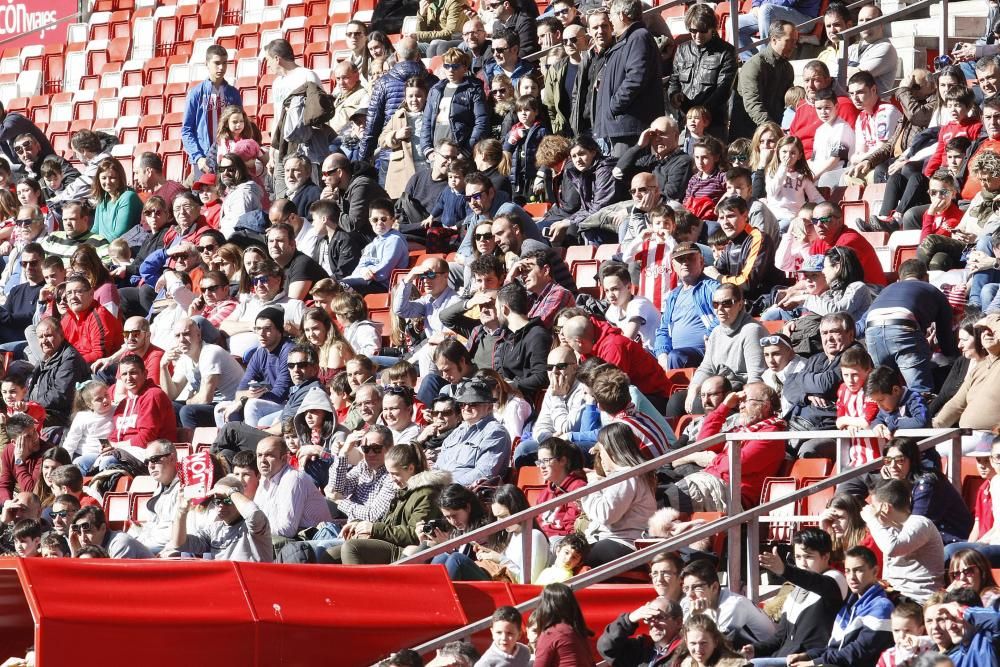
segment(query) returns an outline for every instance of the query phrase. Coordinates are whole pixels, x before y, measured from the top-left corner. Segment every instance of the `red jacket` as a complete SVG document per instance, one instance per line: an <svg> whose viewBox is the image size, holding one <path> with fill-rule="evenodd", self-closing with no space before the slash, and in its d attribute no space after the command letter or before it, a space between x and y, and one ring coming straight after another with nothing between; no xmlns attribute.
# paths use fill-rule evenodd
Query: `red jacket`
<svg viewBox="0 0 1000 667"><path fill-rule="evenodd" d="M965 137L974 142L982 129L982 124L978 119L968 118L961 122L950 122L940 128L935 152L926 164L923 173L925 177L930 178L941 166L944 162L946 151L945 147L948 142L957 137Z"/></svg>
<svg viewBox="0 0 1000 667"><path fill-rule="evenodd" d="M575 523L581 512L578 501L561 506L549 513L539 516L539 526L541 530L547 537L564 536L574 531ZM570 492L574 491L587 485L587 481L584 475L578 471L573 471L558 485L549 483L539 496L534 505L543 503Z"/></svg>
<svg viewBox="0 0 1000 667"><path fill-rule="evenodd" d="M963 212L954 201L942 214L936 215L925 212L922 218L922 226L920 240L923 241L928 235L935 234L950 237L952 230L956 228L962 220Z"/></svg>
<svg viewBox="0 0 1000 667"><path fill-rule="evenodd" d="M149 442L162 438L172 442L176 441L177 432L173 404L164 392L148 379L137 396L126 396L116 407L113 417L112 441L125 442L135 447L145 448Z"/></svg>
<svg viewBox="0 0 1000 667"><path fill-rule="evenodd" d="M854 250L863 268L865 282L877 285L885 286L887 283L882 265L874 248L859 232L845 226L832 245L825 240L819 239L813 241L810 247L810 253L822 255L835 246L842 246L849 247Z"/></svg>
<svg viewBox="0 0 1000 667"><path fill-rule="evenodd" d="M596 356L614 365L627 374L634 385L646 396L660 395L666 397L670 392L670 382L662 368L657 361L640 343L623 336L620 329L607 322L590 318L596 329L596 341L589 356Z"/></svg>
<svg viewBox="0 0 1000 667"><path fill-rule="evenodd" d="M62 317L61 324L66 339L80 354L88 364L109 356L121 348L124 342L122 323L105 308L94 302L90 309L79 315L70 310Z"/></svg>
<svg viewBox="0 0 1000 667"><path fill-rule="evenodd" d="M565 623L558 623L543 631L538 638L534 663L534 667L591 667L595 664L590 649L588 640L580 635L569 625Z"/></svg>
<svg viewBox="0 0 1000 667"><path fill-rule="evenodd" d="M740 451L741 465L741 501L744 509L755 506L759 504L764 481L768 477L776 475L785 458L785 443L779 440L744 440ZM713 436L719 433L731 411L729 407L723 403L704 418L698 440ZM786 423L778 417L772 417L752 425L741 427L737 433L756 432L774 432L786 430ZM705 471L729 483L729 458L728 447L720 452Z"/></svg>
<svg viewBox="0 0 1000 667"><path fill-rule="evenodd" d="M17 491L34 491L41 474L42 453L50 447L46 442L41 441L39 450L25 460L19 465L15 464L13 442L9 443L0 454L0 504L10 500Z"/></svg>

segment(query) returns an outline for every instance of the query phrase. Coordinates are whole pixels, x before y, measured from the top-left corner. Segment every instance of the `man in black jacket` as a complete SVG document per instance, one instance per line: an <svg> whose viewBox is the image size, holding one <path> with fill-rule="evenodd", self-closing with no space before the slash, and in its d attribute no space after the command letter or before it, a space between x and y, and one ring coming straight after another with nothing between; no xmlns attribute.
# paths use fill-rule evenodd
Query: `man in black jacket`
<svg viewBox="0 0 1000 667"><path fill-rule="evenodd" d="M5 302L0 308L0 343L16 345L12 346L8 345L0 346L0 350L9 350L14 351L25 346L25 329L31 325L40 290L44 284L44 278L42 274L42 264L45 254L40 244L33 242L26 245L20 254L19 258L24 280L10 291ZM22 212L27 208L34 207L22 207Z"/></svg>
<svg viewBox="0 0 1000 667"><path fill-rule="evenodd" d="M28 400L42 405L46 410L45 428L42 435L48 440L53 440L51 433L69 426L71 413L74 401L77 383L90 378L92 373L90 367L77 350L65 340L59 321L51 317L45 317L36 326L36 332L43 357L31 374Z"/></svg>
<svg viewBox="0 0 1000 667"><path fill-rule="evenodd" d="M353 272L360 259L363 246L361 238L357 235L348 233L339 227L340 209L333 200L321 199L312 204L310 208L314 227L317 229L318 237L314 246L312 257L335 281L339 281Z"/></svg>
<svg viewBox="0 0 1000 667"><path fill-rule="evenodd" d="M527 315L530 309L529 295L525 287L514 281L499 289L496 299L497 314L504 331L494 353L493 366L532 406L537 395L548 386L547 358L553 336L538 318L528 319Z"/></svg>
<svg viewBox="0 0 1000 667"><path fill-rule="evenodd" d="M26 133L31 135L41 147L36 158L39 162L47 156L55 153L46 135L30 120L21 114L14 112L7 112L2 103L0 103L0 150L12 166L16 178L25 175L25 161L15 149L16 139Z"/></svg>
<svg viewBox="0 0 1000 667"><path fill-rule="evenodd" d="M669 200L684 201L686 188L694 169L694 159L679 146L679 129L676 119L671 116L661 116L653 121L649 127L640 134L637 145L625 152L617 164L613 172L616 178L630 183L636 173L643 171L650 171L658 178L661 191Z"/></svg>
<svg viewBox="0 0 1000 667"><path fill-rule="evenodd" d="M369 219L369 204L374 201L388 199L388 195L379 184L374 169L364 162L353 163L342 153L333 153L323 160L322 174L327 187L322 190L321 198L337 200L341 210L339 225L343 230L360 235L366 245L375 238Z"/></svg>
<svg viewBox="0 0 1000 667"><path fill-rule="evenodd" d="M26 132L16 136L13 141L13 151L21 159L22 169L15 176L16 181L19 177L27 177L43 183L41 168L42 162L47 159L59 165L63 183L67 184L80 176L80 172L61 156L52 152L45 153L41 144L31 132Z"/></svg>
<svg viewBox="0 0 1000 667"><path fill-rule="evenodd" d="M631 612L621 614L605 628L597 643L598 652L612 665L644 667L664 667L672 662L682 642L683 611L680 604L664 597L658 597ZM641 622L649 626L649 634L634 636Z"/></svg>

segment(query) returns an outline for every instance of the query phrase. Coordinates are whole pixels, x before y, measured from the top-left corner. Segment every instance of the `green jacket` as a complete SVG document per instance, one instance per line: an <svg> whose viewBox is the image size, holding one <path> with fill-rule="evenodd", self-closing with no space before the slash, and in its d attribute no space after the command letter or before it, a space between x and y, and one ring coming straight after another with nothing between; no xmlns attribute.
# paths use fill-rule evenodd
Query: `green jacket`
<svg viewBox="0 0 1000 667"><path fill-rule="evenodd" d="M407 481L407 489L400 491L383 520L373 524L371 538L391 543L401 548L406 546L419 544L419 539L415 527L418 522L440 517L441 513L435 502L440 491L451 482L451 475L447 472L428 470L413 476Z"/></svg>
<svg viewBox="0 0 1000 667"><path fill-rule="evenodd" d="M569 137L572 133L569 121L572 109L572 97L565 95L563 85L569 60L564 57L556 63L549 65L545 72L541 98L547 110L551 123L553 133Z"/></svg>
<svg viewBox="0 0 1000 667"><path fill-rule="evenodd" d="M733 110L731 136L752 137L757 127L767 122L781 123L784 110L784 95L794 83L794 72L792 66L788 60L779 55L768 44L740 68L733 104Z"/></svg>
<svg viewBox="0 0 1000 667"><path fill-rule="evenodd" d="M443 0L439 2L431 2L423 13L418 11L418 24L417 29L412 36L420 42L428 43L434 40L449 40L460 35L465 16L463 9L466 4L458 0Z"/></svg>

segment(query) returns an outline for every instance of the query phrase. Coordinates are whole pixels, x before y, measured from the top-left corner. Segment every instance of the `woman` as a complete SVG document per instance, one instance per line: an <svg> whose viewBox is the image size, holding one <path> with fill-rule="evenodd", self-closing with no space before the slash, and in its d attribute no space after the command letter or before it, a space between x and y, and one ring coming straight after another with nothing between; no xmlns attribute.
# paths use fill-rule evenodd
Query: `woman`
<svg viewBox="0 0 1000 667"><path fill-rule="evenodd" d="M430 525L425 528L422 521L417 530L422 534L422 544L429 546L439 544L480 528L490 522L490 518L478 497L470 490L459 484L450 484L442 490L437 502L442 514L450 529L446 532L436 525ZM484 546L471 542L461 546L458 550L435 556L430 563L444 565L452 581L487 581L491 579L490 574L475 564L475 550ZM487 538L485 546L495 550L499 543L499 535L495 534Z"/></svg>
<svg viewBox="0 0 1000 667"><path fill-rule="evenodd" d="M94 287L94 299L104 307L113 315L118 316L121 301L119 293L110 273L101 261L95 248L88 244L82 244L77 247L70 259L70 268L72 273L83 273Z"/></svg>
<svg viewBox="0 0 1000 667"><path fill-rule="evenodd" d="M63 447L51 447L43 453L41 463L41 475L33 492L38 496L42 509L51 507L55 499L51 484L51 475L54 470L64 465L70 465L72 461L68 452Z"/></svg>
<svg viewBox="0 0 1000 667"><path fill-rule="evenodd" d="M747 664L747 660L731 649L728 642L719 630L715 622L705 614L697 613L689 617L685 623L682 632L682 636L684 640L684 648L687 654L679 663L679 667L741 667Z"/></svg>
<svg viewBox="0 0 1000 667"><path fill-rule="evenodd" d="M475 373L475 378L484 380L492 387L495 400L494 407L494 417L504 425L512 440L521 436L524 431L524 427L532 413L532 406L522 397L516 394L513 389L499 373L492 369L480 369Z"/></svg>
<svg viewBox="0 0 1000 667"><path fill-rule="evenodd" d="M252 276L261 271L267 261L270 259L266 252L263 248L254 245L245 249L242 254L240 278L238 296L238 300L242 302L248 299L253 293L253 288L251 280Z"/></svg>
<svg viewBox="0 0 1000 667"><path fill-rule="evenodd" d="M978 595L986 588L995 588L997 584L994 577L991 564L988 558L974 548L967 548L956 551L950 558L948 578L950 582L947 590L951 591L961 588L970 589Z"/></svg>
<svg viewBox="0 0 1000 667"><path fill-rule="evenodd" d="M975 328L975 324L980 318L979 313L966 317L960 324L957 337L961 356L951 364L950 370L938 394L929 405L929 411L932 416L937 415L947 402L954 397L965 380L974 370L977 365L986 359L988 355L981 342L981 329Z"/></svg>
<svg viewBox="0 0 1000 667"><path fill-rule="evenodd" d="M845 552L856 546L864 546L870 549L876 556L880 572L882 565L882 553L875 543L861 515L863 501L854 496L844 493L839 493L829 500L826 508L820 518L820 528L830 534L834 545L834 553L831 560L842 565Z"/></svg>
<svg viewBox="0 0 1000 667"><path fill-rule="evenodd" d="M510 170L510 159L502 149L502 143L494 138L486 138L476 144L473 151L473 160L477 169L485 176L489 178L496 191L502 191L509 195L513 192L509 178ZM505 75L498 75L494 79L493 87L497 86L497 79L505 78Z"/></svg>
<svg viewBox="0 0 1000 667"><path fill-rule="evenodd" d="M809 259L798 271L804 273L806 282L812 281L812 287L809 291L784 297L779 303L762 314L761 320L778 319L774 316L776 311L785 319L793 319L793 310L801 308L801 313L821 317L830 313L847 312L857 322L862 321L870 306L873 296L864 279L863 269L854 250L846 246L836 246L825 252L820 272L814 271Z"/></svg>
<svg viewBox="0 0 1000 667"><path fill-rule="evenodd" d="M515 109L516 101L516 93L510 78L505 74L500 73L494 76L490 85L490 96L493 102L492 110L490 116L490 131L492 137L501 141L508 135L513 124L517 121Z"/></svg>
<svg viewBox="0 0 1000 667"><path fill-rule="evenodd" d="M634 541L642 536L650 518L656 510L655 490L656 486L655 472L639 477L632 477L581 499L581 509L590 522L585 533L592 545L586 560L587 566L596 567L631 553L635 550ZM617 422L601 428L594 450L595 469L587 473L588 483L594 483L626 472L630 469L646 462L633 432L625 423Z"/></svg>
<svg viewBox="0 0 1000 667"><path fill-rule="evenodd" d="M337 325L343 332L343 337L351 347L354 353L370 357L379 355L382 345L381 325L368 319L368 310L364 299L355 293L343 292L333 298L331 305Z"/></svg>
<svg viewBox="0 0 1000 667"><path fill-rule="evenodd" d="M478 545L474 546L477 564L481 569L485 568L493 579L497 578L494 572L501 572L500 568L505 568L512 582L527 584L535 580L549 562L549 546L545 536L537 527L537 522L533 521L530 538L531 542L531 566L530 579L524 575L522 541L523 537L522 524L514 524L498 535L496 546L492 549ZM523 491L513 484L506 484L497 488L492 499L491 510L495 519L499 521L528 509L529 505Z"/></svg>
<svg viewBox="0 0 1000 667"><path fill-rule="evenodd" d="M532 617L538 637L535 652L534 667L580 667L594 664L588 639L593 633L588 629L579 605L571 589L561 582L547 585L542 591L540 602Z"/></svg>
<svg viewBox="0 0 1000 667"><path fill-rule="evenodd" d="M406 81L403 103L390 117L378 138L379 147L391 151L385 185L386 191L393 199L398 199L405 189L416 170L427 164L427 159L420 149L423 126L423 117L428 95L427 85L424 79L415 77Z"/></svg>
<svg viewBox="0 0 1000 667"><path fill-rule="evenodd" d="M367 47L371 59L382 58L395 58L395 50L389 38L384 32L377 30L373 30L368 35Z"/></svg>
<svg viewBox="0 0 1000 667"><path fill-rule="evenodd" d="M243 250L237 245L230 243L226 243L220 247L212 259L211 264L211 269L221 271L226 277L229 283L231 296L237 297L240 291L239 287L242 279L242 269L243 265L242 260Z"/></svg>
<svg viewBox="0 0 1000 667"><path fill-rule="evenodd" d="M458 46L454 38L461 38L462 26L467 21L463 10L468 4L463 0L432 0L420 3L417 15L417 29L409 35L417 40L421 49L430 58L444 54L454 46Z"/></svg>
<svg viewBox="0 0 1000 667"><path fill-rule="evenodd" d="M412 442L419 434L420 428L413 420L413 408L415 400L413 392L408 386L394 386L385 387L382 405L382 420L392 433L394 442L401 444Z"/></svg>
<svg viewBox="0 0 1000 667"><path fill-rule="evenodd" d="M308 309L304 312L300 329L302 333L302 340L311 344L317 348L319 352L320 371L319 378L324 385L338 373L343 370L347 361L355 356L350 346L336 327L324 309L315 307Z"/></svg>
<svg viewBox="0 0 1000 667"><path fill-rule="evenodd" d="M962 428L991 431L1000 421L1000 315L986 315L975 324L980 333L980 339L987 356L976 364L967 375L956 393L939 411L931 423L934 428L952 427L957 423Z"/></svg>
<svg viewBox="0 0 1000 667"><path fill-rule="evenodd" d="M473 285L473 277L471 267L472 263L477 259L485 255L492 255L502 259L497 241L492 232L492 223L488 220L477 223L473 233L473 254L471 259L464 264L464 272L463 285L469 286ZM455 259L461 263L463 257L461 254L457 254Z"/></svg>
<svg viewBox="0 0 1000 667"><path fill-rule="evenodd" d="M945 545L966 540L973 526L973 517L958 491L940 471L940 460L933 449L922 456L916 440L905 438L892 438L884 448L884 459L881 476L886 479L904 480L911 484L912 514L928 517L937 527Z"/></svg>
<svg viewBox="0 0 1000 667"><path fill-rule="evenodd" d="M539 446L536 463L545 486L538 498L536 504L541 504L587 485L587 481L583 468L582 452L577 447L563 439L554 437L543 441ZM575 524L580 514L580 508L578 502L571 502L539 516L539 526L543 533L552 540L554 548L557 544L555 538L567 535L575 530Z"/></svg>
<svg viewBox="0 0 1000 667"><path fill-rule="evenodd" d="M220 221L220 229L227 239L231 239L241 216L247 212L262 210L266 196L262 189L253 180L242 158L235 154L229 153L219 159L218 169L219 181L224 185L226 189L223 199Z"/></svg>
<svg viewBox="0 0 1000 667"><path fill-rule="evenodd" d="M575 238L576 225L583 220L616 200L618 195L618 181L611 175L616 161L604 157L596 141L588 136L577 137L571 146L569 154L570 164L566 167L559 192L559 204L546 214L545 220L556 220L549 228L552 243L557 244L569 232Z"/></svg>
<svg viewBox="0 0 1000 667"><path fill-rule="evenodd" d="M759 126L752 137L748 167L752 173L752 196L754 200L766 198L765 177L765 170L775 150L778 141L785 135L779 124L772 122L768 122Z"/></svg>
<svg viewBox="0 0 1000 667"><path fill-rule="evenodd" d="M446 78L433 86L429 92L426 108L435 111L424 114L420 143L422 153L426 159L440 141L448 139L454 141L466 153L471 152L474 144L488 135L489 116L481 81L470 75L471 56L453 47L443 55ZM441 103L450 99L450 105Z"/></svg>
<svg viewBox="0 0 1000 667"><path fill-rule="evenodd" d="M138 224L143 206L137 194L128 187L126 174L120 162L114 158L108 158L101 161L97 168L96 176L93 181L91 196L97 203L94 213L92 232L110 241L119 238Z"/></svg>
<svg viewBox="0 0 1000 667"><path fill-rule="evenodd" d="M373 522L361 522L346 525L340 536L347 540L343 545L331 549L327 554L332 562L347 564L388 564L400 558L404 547L417 545L421 538L420 528L424 523L441 516L436 498L451 481L450 473L429 470L422 448L413 444L396 444L385 454L385 465L387 472L399 490L388 511L381 521Z"/></svg>

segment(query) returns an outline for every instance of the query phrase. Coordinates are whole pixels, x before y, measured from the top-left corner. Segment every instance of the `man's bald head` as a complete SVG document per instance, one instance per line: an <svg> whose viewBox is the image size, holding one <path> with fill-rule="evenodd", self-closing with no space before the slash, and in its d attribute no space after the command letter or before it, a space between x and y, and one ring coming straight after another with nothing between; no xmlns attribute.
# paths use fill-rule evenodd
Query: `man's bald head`
<svg viewBox="0 0 1000 667"><path fill-rule="evenodd" d="M41 512L41 505L39 497L31 492L23 491L15 494L14 498L24 505L24 510L19 518L24 519L39 519Z"/></svg>
<svg viewBox="0 0 1000 667"><path fill-rule="evenodd" d="M576 363L576 356L573 350L569 347L561 345L550 350L547 359L547 364L572 363Z"/></svg>
<svg viewBox="0 0 1000 667"><path fill-rule="evenodd" d="M149 323L146 318L139 316L134 316L127 319L124 324L124 329L129 330L134 329L138 329L145 332L149 332Z"/></svg>
<svg viewBox="0 0 1000 667"><path fill-rule="evenodd" d="M655 175L649 172L640 172L634 176L631 182L631 187L633 188L655 186L659 186Z"/></svg>
<svg viewBox="0 0 1000 667"><path fill-rule="evenodd" d="M421 59L421 54L417 40L411 37L403 37L396 45L396 51L400 59L404 61L416 61Z"/></svg>

